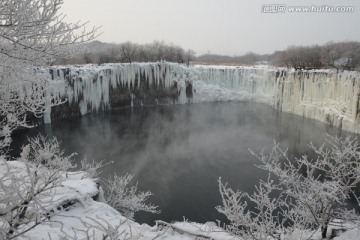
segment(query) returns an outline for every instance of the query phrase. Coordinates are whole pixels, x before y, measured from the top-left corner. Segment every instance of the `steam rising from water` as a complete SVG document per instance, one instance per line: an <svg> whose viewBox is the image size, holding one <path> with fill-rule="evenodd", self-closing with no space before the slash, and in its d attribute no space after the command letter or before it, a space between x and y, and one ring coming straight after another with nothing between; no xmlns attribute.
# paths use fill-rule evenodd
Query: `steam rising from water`
<svg viewBox="0 0 360 240"><path fill-rule="evenodd" d="M111 161L115 162L103 168L102 178L114 173L123 174L128 172L134 175L139 184L140 189L149 190L155 194L151 199L154 204L159 205L162 212L160 215L141 214L135 215L138 221L153 224L153 220L160 219L167 221L182 220L183 216L192 221L202 222L220 220L224 219L222 215L218 214L214 207L221 204L218 191L217 180L220 176L231 184L232 188L237 188L244 191L253 191L253 186L258 183L259 179L267 177L267 173L254 167L256 160L250 153L248 149L258 152L265 148L269 149L272 145L274 139L289 149L290 154L297 156L308 151L307 144L311 141L318 145L324 140L326 132L336 134L338 130L328 127L324 124L292 115L275 111L270 107L254 103L209 103L202 104L126 109L95 116L85 116L80 119L64 120L51 125L18 133L16 137L16 145L20 146L24 143L25 135L31 136L36 135L38 131L48 135L58 137L67 153L78 152L80 157L86 156L90 159Z"/></svg>

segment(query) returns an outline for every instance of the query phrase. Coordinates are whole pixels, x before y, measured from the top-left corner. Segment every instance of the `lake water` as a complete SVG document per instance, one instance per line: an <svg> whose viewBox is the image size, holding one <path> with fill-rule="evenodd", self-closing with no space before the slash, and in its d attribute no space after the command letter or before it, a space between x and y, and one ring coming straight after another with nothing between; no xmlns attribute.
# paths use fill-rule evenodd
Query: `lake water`
<svg viewBox="0 0 360 240"><path fill-rule="evenodd" d="M274 139L285 148L289 148L289 153L294 157L310 152L307 144L311 141L316 144L322 144L327 133L332 135L340 134L339 130L318 122L290 114L279 112L266 105L254 103L208 103L188 105L161 106L118 110L105 113L58 121L50 125L20 131L15 134L12 148L16 149L26 143L27 136L36 136L39 132L49 136L55 136L62 142L61 146L67 154L78 152L77 160L86 156L90 159L114 162L102 169L101 178L116 173L120 175L127 173L135 174L134 178L141 190L150 190L154 195L149 200L161 209L160 215L141 213L135 215L137 222L153 224L158 219L170 222L186 218L190 221L203 222L220 220L225 221L224 216L216 211L214 207L221 204L217 180L221 177L234 189L245 191L253 191L260 178L267 178L267 173L255 167L257 160L249 151L260 152L263 148L270 149Z"/></svg>

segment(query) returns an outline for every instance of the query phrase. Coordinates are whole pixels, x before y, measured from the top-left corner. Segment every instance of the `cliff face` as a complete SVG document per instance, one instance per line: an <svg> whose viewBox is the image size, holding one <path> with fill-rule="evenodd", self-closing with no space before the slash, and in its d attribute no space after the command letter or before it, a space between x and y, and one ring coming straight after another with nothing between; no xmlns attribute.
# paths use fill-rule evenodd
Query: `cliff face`
<svg viewBox="0 0 360 240"><path fill-rule="evenodd" d="M82 115L93 112L124 107L132 107L161 104L183 104L193 102L232 101L253 101L265 103L277 109L325 122L348 131L360 133L359 104L360 74L356 72L335 73L330 71L315 71L295 72L290 70L265 67L261 68L196 66L188 68L181 65L161 62L157 63L111 64L100 66L90 65L52 68L50 72L54 89L48 93L64 98L68 98L68 102L61 106L54 107L45 114L44 121L49 122L53 119L61 118L72 115Z"/></svg>
<svg viewBox="0 0 360 240"><path fill-rule="evenodd" d="M252 96L252 100L262 102L282 111L293 113L304 117L318 120L351 132L360 133L360 118L359 113L360 73L356 72L345 72L337 73L330 71L308 71L298 72L281 69L274 69L266 68L264 69L253 69L249 70L243 69L203 69L203 81L216 84L230 89L234 89L238 91L244 90ZM212 76L207 76L210 72ZM221 82L216 82L217 78Z"/></svg>
<svg viewBox="0 0 360 240"><path fill-rule="evenodd" d="M296 72L289 74L289 76L282 80L283 87L283 91L278 90L276 95L281 103L279 109L284 111L289 112L309 118L315 119L343 129L351 132L360 133L359 104L360 74L356 72L333 73L331 72L314 72L306 72L298 73Z"/></svg>

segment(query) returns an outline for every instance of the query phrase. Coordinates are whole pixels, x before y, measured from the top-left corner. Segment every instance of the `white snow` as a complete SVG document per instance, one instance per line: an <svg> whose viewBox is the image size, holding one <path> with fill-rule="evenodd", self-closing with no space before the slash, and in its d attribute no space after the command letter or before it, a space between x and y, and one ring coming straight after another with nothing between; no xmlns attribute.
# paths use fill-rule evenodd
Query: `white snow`
<svg viewBox="0 0 360 240"><path fill-rule="evenodd" d="M67 200L71 200L82 201L92 197L98 194L98 190L97 183L92 179L86 178L84 172L72 172L70 173L63 173L61 177L61 185L51 189L51 190L42 193L42 205L48 210L54 209L61 204ZM27 169L27 165L23 162L19 161L5 161L4 159L0 159L0 178L2 181L12 174L19 178L27 178L28 176L26 169Z"/></svg>
<svg viewBox="0 0 360 240"><path fill-rule="evenodd" d="M351 229L343 233L339 236L334 238L333 240L356 240L360 239L360 230L357 228L353 228L355 229Z"/></svg>
<svg viewBox="0 0 360 240"><path fill-rule="evenodd" d="M158 239L186 239L191 240L202 239L225 240L241 240L241 238L234 237L212 222L208 222L203 224L184 221L180 222L169 223L158 221L156 225L152 227L148 225L137 223L124 217L114 209L105 203L95 201L90 197L98 194L99 190L96 182L92 179L87 178L82 172L68 172L63 175L61 185L55 189L51 201L47 201L45 194L41 201L49 203L46 209L54 209L65 200L70 199L76 199L76 203L65 210L56 211L56 214L44 222L17 238L18 240L33 239L51 239L55 240L66 239L102 239L105 234L113 233L116 239L139 239L143 240ZM0 166L0 178L9 171L25 175L24 163L19 161L5 162L1 159ZM349 230L341 234L336 240L351 240L360 239L360 233L356 225L346 224L339 224L333 228L345 228ZM310 234L299 232L292 235L292 240L300 240ZM321 240L319 231L312 235L312 240Z"/></svg>
<svg viewBox="0 0 360 240"><path fill-rule="evenodd" d="M225 240L230 239L234 240L237 239L230 235L220 228L216 227L214 223L201 224L188 222L178 222L173 224L174 227L160 225L152 227L145 224L141 225L124 217L119 213L108 205L104 203L98 202L89 199L79 204L72 206L69 210L51 218L51 220L38 226L18 239L50 239L49 236L53 239L68 239L75 236L75 231L78 239L86 239L88 233L92 237L89 239L102 239L103 235L108 231L105 230L113 228L117 230L118 236L116 239L142 239L146 240L159 239L184 239L195 240L197 236L206 236L214 240L221 239Z"/></svg>

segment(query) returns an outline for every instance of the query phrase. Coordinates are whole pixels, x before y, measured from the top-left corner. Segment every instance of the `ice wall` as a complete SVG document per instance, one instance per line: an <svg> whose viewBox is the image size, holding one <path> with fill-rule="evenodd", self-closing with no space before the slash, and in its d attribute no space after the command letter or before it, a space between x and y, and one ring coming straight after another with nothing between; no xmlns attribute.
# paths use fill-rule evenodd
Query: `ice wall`
<svg viewBox="0 0 360 240"><path fill-rule="evenodd" d="M276 70L268 67L265 68L233 67L201 66L196 66L192 69L197 76L196 81L194 81L194 88L197 94L195 94L194 101L214 101L243 100L248 100L266 103L272 105L274 95L274 91L276 88L277 83Z"/></svg>
<svg viewBox="0 0 360 240"><path fill-rule="evenodd" d="M230 89L238 93L243 91L248 94L247 99L267 104L277 109L320 121L354 133L360 133L360 118L359 114L360 106L359 101L360 97L360 73L347 71L338 73L328 70L298 71L285 69L263 68L242 68L206 67L196 67L200 72L200 77L203 82L216 85L222 88Z"/></svg>
<svg viewBox="0 0 360 240"><path fill-rule="evenodd" d="M114 101L114 95L123 95L130 100L129 107L135 106L134 102L140 102L143 107L149 100L148 94L156 95L155 104L162 103L161 98L174 97L170 103L183 104L193 102L231 101L254 101L267 104L277 109L328 123L346 130L358 133L360 132L360 123L358 111L359 105L360 73L354 72L347 72L337 73L329 71L312 71L296 72L292 70L263 67L236 67L202 66L187 67L177 64L161 62L153 63L109 64L99 66L95 65L56 67L51 69L52 81L57 83L62 82L63 86L59 95L66 96L70 105L76 106L81 114L114 108L119 102ZM50 121L48 113L45 120Z"/></svg>
<svg viewBox="0 0 360 240"><path fill-rule="evenodd" d="M88 113L111 108L109 98L110 89L115 89L120 88L129 90L131 99L135 98L133 93L141 89L153 88L166 90L172 88L176 82L185 81L182 77L187 77L184 73L184 68L179 65L162 63L154 64L109 64L100 66L94 65L59 67L51 68L50 73L52 76L52 81L59 80L63 82L65 86L63 95L67 96L69 104L78 104L80 113L83 115Z"/></svg>
<svg viewBox="0 0 360 240"><path fill-rule="evenodd" d="M281 110L309 118L315 119L351 132L360 133L359 99L360 81L360 74L357 72L345 72L337 73L329 71L310 71L306 72L292 72L282 81L282 85L275 93L278 98L280 103L278 107Z"/></svg>

